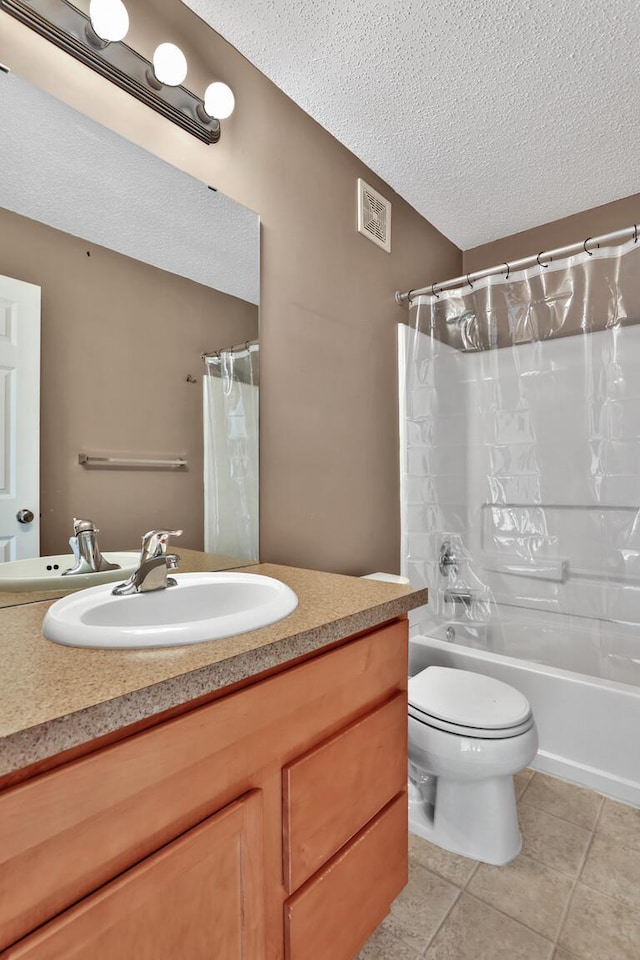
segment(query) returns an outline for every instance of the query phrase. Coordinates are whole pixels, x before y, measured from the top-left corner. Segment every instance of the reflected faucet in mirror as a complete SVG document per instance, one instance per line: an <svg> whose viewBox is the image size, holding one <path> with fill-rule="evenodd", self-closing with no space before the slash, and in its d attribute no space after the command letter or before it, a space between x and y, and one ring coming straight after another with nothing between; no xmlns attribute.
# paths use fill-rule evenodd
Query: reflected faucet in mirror
<svg viewBox="0 0 640 960"><path fill-rule="evenodd" d="M73 524L74 528L74 535L69 538L69 544L72 550L75 562L72 567L64 571L62 575L66 576L120 569L119 564L110 562L103 557L100 551L97 538L98 530L93 521L74 518Z"/></svg>

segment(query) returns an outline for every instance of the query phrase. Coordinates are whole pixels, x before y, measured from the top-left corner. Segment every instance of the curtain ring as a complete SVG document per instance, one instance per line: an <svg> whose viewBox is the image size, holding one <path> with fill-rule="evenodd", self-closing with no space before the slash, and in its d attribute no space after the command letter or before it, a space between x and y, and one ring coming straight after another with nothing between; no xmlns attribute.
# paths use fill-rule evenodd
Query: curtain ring
<svg viewBox="0 0 640 960"><path fill-rule="evenodd" d="M510 273L510 264L507 262L505 262L505 267L506 265L507 271L505 276L505 280L508 280Z"/></svg>
<svg viewBox="0 0 640 960"><path fill-rule="evenodd" d="M473 283L469 280L470 274L467 274L467 282L471 289L473 289Z"/></svg>
<svg viewBox="0 0 640 960"><path fill-rule="evenodd" d="M543 263L540 261L540 257L544 252L545 251L540 251L536 258L538 265L542 268L547 268L548 264Z"/></svg>
<svg viewBox="0 0 640 960"><path fill-rule="evenodd" d="M591 237L587 237L584 242L583 245L584 250L589 256L593 256L592 252L591 251L587 249L587 243L592 239Z"/></svg>
<svg viewBox="0 0 640 960"><path fill-rule="evenodd" d="M435 285L436 284L432 283L431 292L431 296L437 299L439 299L439 295L435 291Z"/></svg>
<svg viewBox="0 0 640 960"><path fill-rule="evenodd" d="M636 224L634 224L634 244L637 244L638 240L638 228Z"/></svg>

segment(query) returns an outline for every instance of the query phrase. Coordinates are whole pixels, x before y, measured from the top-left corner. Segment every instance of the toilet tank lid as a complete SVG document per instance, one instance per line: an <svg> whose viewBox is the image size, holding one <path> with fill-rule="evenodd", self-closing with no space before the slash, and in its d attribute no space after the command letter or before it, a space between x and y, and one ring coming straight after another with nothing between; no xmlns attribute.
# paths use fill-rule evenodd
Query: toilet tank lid
<svg viewBox="0 0 640 960"><path fill-rule="evenodd" d="M469 671L437 666L430 666L410 679L408 686L408 702L417 709L447 722L464 726L489 729L504 729L521 723L529 717L531 712L528 700L521 692L499 680Z"/></svg>
<svg viewBox="0 0 640 960"><path fill-rule="evenodd" d="M361 578L383 581L405 585L410 585L410 581L407 577L395 575L383 572L378 572L362 576Z"/></svg>

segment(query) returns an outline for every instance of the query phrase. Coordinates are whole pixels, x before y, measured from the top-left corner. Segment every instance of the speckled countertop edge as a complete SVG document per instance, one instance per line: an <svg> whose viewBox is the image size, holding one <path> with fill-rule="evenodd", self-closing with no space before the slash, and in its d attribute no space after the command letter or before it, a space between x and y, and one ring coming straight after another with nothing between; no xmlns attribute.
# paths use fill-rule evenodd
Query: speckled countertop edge
<svg viewBox="0 0 640 960"><path fill-rule="evenodd" d="M0 739L0 776L33 764L219 690L267 671L404 614L426 602L427 592L389 584L265 564L242 568L246 572L261 573L295 583L302 607L304 600L304 583L328 588L326 620L318 623L318 618L306 629L299 624L293 633L287 633L285 624L289 618L276 624L236 638L246 648L211 661L92 704L64 715L57 716L12 732ZM365 594L358 598L357 609L332 619L332 607L350 606L340 592L351 595ZM41 619L50 603L35 603L28 606ZM40 636L33 642L50 643ZM5 618L11 611L1 611ZM275 631L281 635L270 639ZM215 656L213 645L207 645Z"/></svg>

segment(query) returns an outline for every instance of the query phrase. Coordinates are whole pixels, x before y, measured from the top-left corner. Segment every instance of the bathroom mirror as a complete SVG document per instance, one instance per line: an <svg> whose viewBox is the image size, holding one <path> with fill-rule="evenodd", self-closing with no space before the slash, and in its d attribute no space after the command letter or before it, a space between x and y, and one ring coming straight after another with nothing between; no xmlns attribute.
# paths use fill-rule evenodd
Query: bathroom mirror
<svg viewBox="0 0 640 960"><path fill-rule="evenodd" d="M99 541L102 551L136 550L145 530L161 527L184 529L174 549L204 550L203 355L257 340L259 288L259 219L256 214L86 117L15 75L0 73L0 340L10 327L11 297L3 296L2 278L16 279L40 289L40 415L39 514L39 556L67 553L74 517L91 518L100 529ZM5 487L10 484L12 468L11 387L5 382L0 450ZM45 598L43 594L0 592L0 606ZM0 530L0 560L30 555L17 551ZM240 565L239 557L228 554L210 562L220 568ZM23 433L37 427L34 414L21 427ZM17 507L33 510L17 489ZM79 462L81 454L97 457L97 462ZM104 465L104 456L126 462Z"/></svg>

